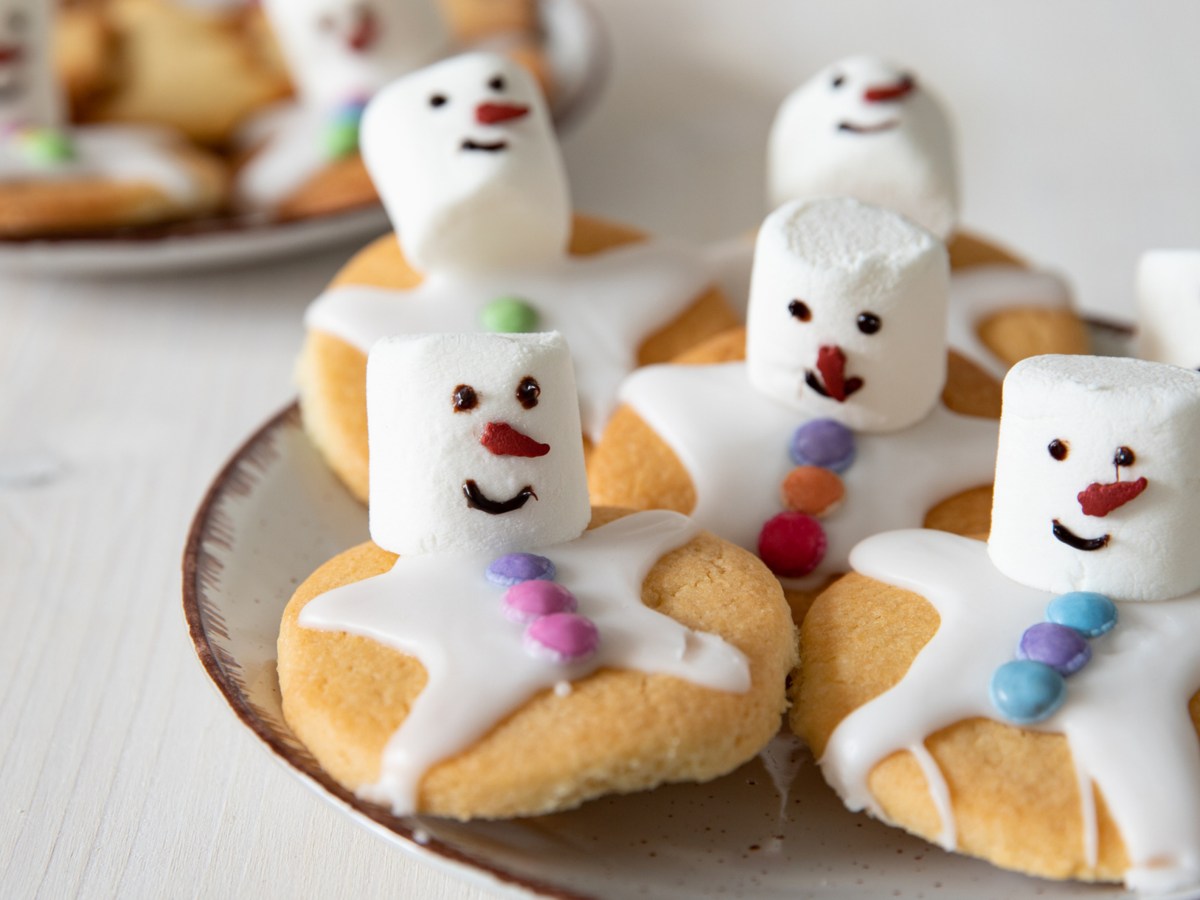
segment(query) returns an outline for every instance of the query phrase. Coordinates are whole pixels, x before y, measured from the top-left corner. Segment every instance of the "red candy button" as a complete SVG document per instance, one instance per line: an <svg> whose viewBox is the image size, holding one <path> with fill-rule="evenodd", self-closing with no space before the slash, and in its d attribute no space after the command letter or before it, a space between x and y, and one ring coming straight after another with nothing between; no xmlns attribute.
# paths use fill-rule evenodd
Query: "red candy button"
<svg viewBox="0 0 1200 900"><path fill-rule="evenodd" d="M826 534L819 522L811 516L797 512L784 512L767 521L760 533L758 544L758 554L771 571L779 577L800 577L811 573L819 564L825 555L828 545Z"/></svg>

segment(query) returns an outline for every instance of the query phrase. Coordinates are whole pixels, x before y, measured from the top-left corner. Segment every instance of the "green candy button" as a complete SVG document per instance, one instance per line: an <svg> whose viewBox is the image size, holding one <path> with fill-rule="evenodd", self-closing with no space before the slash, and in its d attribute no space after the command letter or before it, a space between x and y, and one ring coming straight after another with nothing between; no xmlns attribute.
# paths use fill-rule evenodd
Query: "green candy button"
<svg viewBox="0 0 1200 900"><path fill-rule="evenodd" d="M340 119L326 125L324 137L325 152L330 159L342 159L357 153L359 148L359 124L357 120L345 119Z"/></svg>
<svg viewBox="0 0 1200 900"><path fill-rule="evenodd" d="M49 166L69 162L75 158L75 146L68 133L59 129L47 128L36 128L21 134L21 150L27 160L36 164Z"/></svg>
<svg viewBox="0 0 1200 900"><path fill-rule="evenodd" d="M494 333L529 333L538 329L539 315L535 308L525 301L516 297L503 297L489 303L481 312L481 322L484 330Z"/></svg>

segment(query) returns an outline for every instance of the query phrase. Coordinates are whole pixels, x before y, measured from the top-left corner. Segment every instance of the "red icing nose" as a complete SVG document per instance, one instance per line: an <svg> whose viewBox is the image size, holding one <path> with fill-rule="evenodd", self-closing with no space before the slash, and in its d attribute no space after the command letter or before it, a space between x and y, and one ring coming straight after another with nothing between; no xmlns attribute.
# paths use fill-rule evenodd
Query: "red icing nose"
<svg viewBox="0 0 1200 900"><path fill-rule="evenodd" d="M519 119L527 115L530 110L528 106L514 104L482 103L476 108L476 119L478 123L488 125Z"/></svg>
<svg viewBox="0 0 1200 900"><path fill-rule="evenodd" d="M891 85L875 86L868 88L864 94L864 99L868 102L893 102L901 100L913 91L916 87L915 80L910 76L906 75L897 82Z"/></svg>
<svg viewBox="0 0 1200 900"><path fill-rule="evenodd" d="M846 361L844 352L839 347L826 345L819 348L817 367L820 374L825 388L830 397L839 402L844 402L847 396L845 380L845 369Z"/></svg>
<svg viewBox="0 0 1200 900"><path fill-rule="evenodd" d="M18 62L22 59L23 53L22 48L17 45L0 45L0 64L5 64Z"/></svg>
<svg viewBox="0 0 1200 900"><path fill-rule="evenodd" d="M380 30L379 21L375 14L369 10L361 10L358 15L354 27L347 38L348 47L355 52L364 52L370 49L378 39Z"/></svg>
<svg viewBox="0 0 1200 900"><path fill-rule="evenodd" d="M1131 501L1144 491L1148 483L1144 476L1133 482L1117 482L1105 484L1094 483L1076 496L1085 515L1096 517L1104 517L1109 513Z"/></svg>
<svg viewBox="0 0 1200 900"><path fill-rule="evenodd" d="M550 445L538 442L505 423L488 422L479 442L494 455L532 458L544 456L550 452Z"/></svg>

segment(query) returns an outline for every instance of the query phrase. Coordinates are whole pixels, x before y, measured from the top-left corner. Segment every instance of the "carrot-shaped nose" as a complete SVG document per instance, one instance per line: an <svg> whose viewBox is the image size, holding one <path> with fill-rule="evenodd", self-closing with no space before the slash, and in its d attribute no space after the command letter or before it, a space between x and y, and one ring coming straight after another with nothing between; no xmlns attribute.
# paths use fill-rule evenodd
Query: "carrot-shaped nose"
<svg viewBox="0 0 1200 900"><path fill-rule="evenodd" d="M369 10L363 10L359 14L353 28L347 38L347 43L354 52L363 52L369 50L377 41L380 30L380 25L377 16Z"/></svg>
<svg viewBox="0 0 1200 900"><path fill-rule="evenodd" d="M864 99L868 102L892 102L901 100L915 89L916 85L915 80L912 76L905 75L897 82L887 85L869 87L864 93Z"/></svg>
<svg viewBox="0 0 1200 900"><path fill-rule="evenodd" d="M847 396L845 377L846 357L840 347L827 345L819 348L817 364L817 368L821 376L823 384L829 396L838 402L844 402Z"/></svg>
<svg viewBox="0 0 1200 900"><path fill-rule="evenodd" d="M0 63L12 63L19 62L23 57L23 51L21 47L17 45L0 45Z"/></svg>
<svg viewBox="0 0 1200 900"><path fill-rule="evenodd" d="M531 458L544 456L550 452L550 445L538 442L506 423L489 422L486 426L479 442L494 455Z"/></svg>
<svg viewBox="0 0 1200 900"><path fill-rule="evenodd" d="M531 109L527 106L514 104L488 103L482 103L476 107L476 121L481 124L496 124L521 118L527 115Z"/></svg>
<svg viewBox="0 0 1200 900"><path fill-rule="evenodd" d="M1144 476L1133 482L1094 483L1076 496L1085 515L1096 517L1104 517L1109 513L1131 501L1144 491L1148 483Z"/></svg>

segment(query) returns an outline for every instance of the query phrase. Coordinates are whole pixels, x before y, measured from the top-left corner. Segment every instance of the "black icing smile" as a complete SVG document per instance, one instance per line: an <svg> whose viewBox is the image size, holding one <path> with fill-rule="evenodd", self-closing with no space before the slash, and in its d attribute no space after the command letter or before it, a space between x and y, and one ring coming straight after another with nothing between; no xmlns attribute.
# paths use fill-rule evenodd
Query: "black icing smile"
<svg viewBox="0 0 1200 900"><path fill-rule="evenodd" d="M838 124L838 130L855 134L865 135L881 133L895 129L900 124L898 120L888 120L876 125L858 125L847 121L843 121Z"/></svg>
<svg viewBox="0 0 1200 900"><path fill-rule="evenodd" d="M1075 549L1083 551L1094 551L1104 548L1110 541L1112 535L1106 534L1101 537L1091 539L1079 537L1055 518L1052 524L1052 533L1057 540Z"/></svg>
<svg viewBox="0 0 1200 900"><path fill-rule="evenodd" d="M500 152L507 149L508 145L506 141L502 140L491 142L478 142L469 138L462 142L461 149L465 151L476 151L492 153Z"/></svg>
<svg viewBox="0 0 1200 900"><path fill-rule="evenodd" d="M838 398L832 396L816 373L811 370L806 370L805 381L808 387L823 397L837 400ZM860 377L855 376L844 380L844 399L854 394L864 386L864 380Z"/></svg>
<svg viewBox="0 0 1200 900"><path fill-rule="evenodd" d="M495 501L485 495L474 480L466 480L463 486L463 492L466 498L468 506L491 515L501 515L521 509L531 499L538 500L537 495L529 485L522 488L516 495L505 501Z"/></svg>

